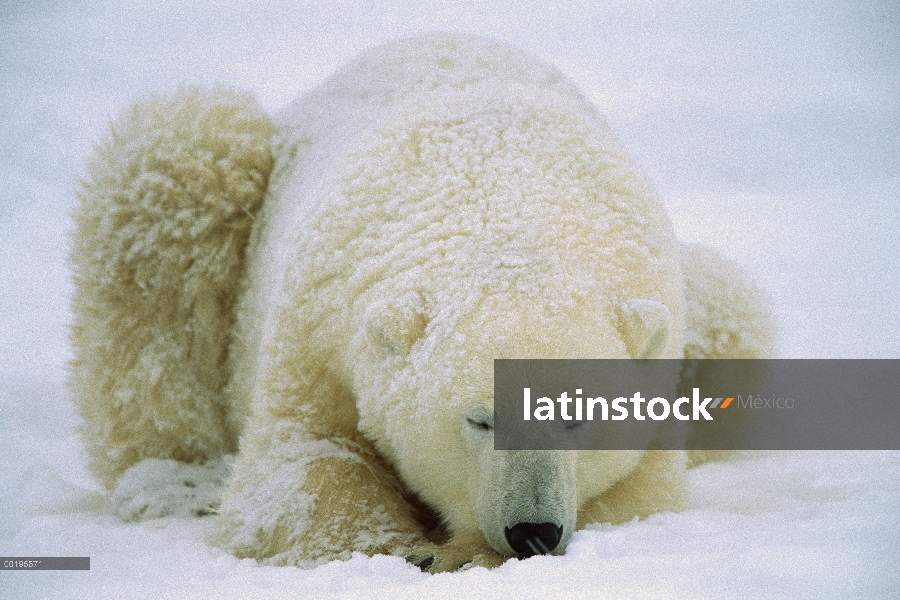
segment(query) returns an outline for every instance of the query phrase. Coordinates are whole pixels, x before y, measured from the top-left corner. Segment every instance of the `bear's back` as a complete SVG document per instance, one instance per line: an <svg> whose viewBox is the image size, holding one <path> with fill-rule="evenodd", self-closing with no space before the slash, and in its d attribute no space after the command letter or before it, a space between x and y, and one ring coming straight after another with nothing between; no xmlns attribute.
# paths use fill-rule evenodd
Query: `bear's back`
<svg viewBox="0 0 900 600"><path fill-rule="evenodd" d="M619 296L672 296L676 287L668 221L653 191L621 148L621 144L595 109L561 73L516 50L476 38L437 36L395 42L366 54L290 105L276 117L275 163L264 208L258 213L249 247L246 285L238 312L238 342L232 347L235 401L238 405L252 395L261 348L297 345L308 355L344 356L360 325L361 311L375 299L422 293L446 308L447 327L483 290L515 280L552 302L568 303L571 295L605 298L597 310L605 315ZM566 284L547 284L547 272ZM328 367L343 372L344 363Z"/></svg>
<svg viewBox="0 0 900 600"><path fill-rule="evenodd" d="M513 86L552 91L569 98L589 112L595 109L559 70L513 48L481 37L446 35L429 35L391 42L365 53L275 114L276 133L273 140L274 161L266 201L257 216L247 250L245 276L237 318L237 334L231 353L233 379L231 386L233 420L244 420L255 376L257 354L264 326L279 290L272 282L284 282L289 256L280 240L290 244L309 212L314 212L321 202L333 199L329 184L336 173L340 173L355 144L415 96L446 90L464 90L488 81L496 87Z"/></svg>

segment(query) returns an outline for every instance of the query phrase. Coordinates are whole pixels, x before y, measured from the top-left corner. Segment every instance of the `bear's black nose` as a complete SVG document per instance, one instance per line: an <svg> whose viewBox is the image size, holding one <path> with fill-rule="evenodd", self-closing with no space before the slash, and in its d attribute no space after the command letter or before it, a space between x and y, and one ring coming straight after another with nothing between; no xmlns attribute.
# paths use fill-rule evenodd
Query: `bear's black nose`
<svg viewBox="0 0 900 600"><path fill-rule="evenodd" d="M549 522L543 523L519 523L512 527L505 527L505 536L512 549L526 558L539 554L547 554L557 547L562 536L563 527Z"/></svg>

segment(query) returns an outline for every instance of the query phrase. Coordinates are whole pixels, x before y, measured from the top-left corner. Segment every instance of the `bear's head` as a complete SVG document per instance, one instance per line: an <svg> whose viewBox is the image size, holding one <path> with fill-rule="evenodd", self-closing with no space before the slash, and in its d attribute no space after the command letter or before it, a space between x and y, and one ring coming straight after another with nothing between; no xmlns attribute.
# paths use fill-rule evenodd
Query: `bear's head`
<svg viewBox="0 0 900 600"><path fill-rule="evenodd" d="M308 251L311 281L346 282L347 291L318 295L321 300L306 306L348 306L340 322L353 347L342 367L357 403L359 430L395 468L406 487L439 512L452 534L480 531L497 551L507 556L563 551L576 525L579 505L598 495L636 467L641 452L506 452L493 449L493 360L499 358L676 358L682 355L683 295L674 234L661 204L597 112L576 95L510 81L443 87L418 94L393 113L387 123L361 138L348 160L354 167L334 205L321 202L324 217L314 226L324 251Z"/></svg>
<svg viewBox="0 0 900 600"><path fill-rule="evenodd" d="M359 371L368 379L357 388L374 391L359 398L360 429L394 465L405 485L439 513L452 533L480 531L495 550L508 557L563 553L575 528L579 507L634 470L642 451L500 451L494 449L493 358L653 358L678 356L681 351L679 324L665 303L636 297L620 302L597 302L586 297L552 304L512 287L480 290L467 303L456 300L443 306L469 306L464 311L441 310L441 301L414 291L372 304L366 315L365 339L374 362Z"/></svg>

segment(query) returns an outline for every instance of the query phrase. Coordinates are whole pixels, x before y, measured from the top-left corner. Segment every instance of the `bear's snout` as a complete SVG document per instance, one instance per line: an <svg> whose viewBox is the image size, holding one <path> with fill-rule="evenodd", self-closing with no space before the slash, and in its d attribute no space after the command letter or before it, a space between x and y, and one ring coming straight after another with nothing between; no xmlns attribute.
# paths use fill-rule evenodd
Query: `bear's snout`
<svg viewBox="0 0 900 600"><path fill-rule="evenodd" d="M548 554L557 547L562 537L563 526L548 522L542 523L529 523L523 522L511 527L504 527L505 536L511 548L525 558L540 554Z"/></svg>
<svg viewBox="0 0 900 600"><path fill-rule="evenodd" d="M496 451L488 445L482 453L481 471L475 505L479 526L486 540L498 553L510 557L527 557L546 554L563 554L574 529L577 510L576 468L575 454L563 451Z"/></svg>

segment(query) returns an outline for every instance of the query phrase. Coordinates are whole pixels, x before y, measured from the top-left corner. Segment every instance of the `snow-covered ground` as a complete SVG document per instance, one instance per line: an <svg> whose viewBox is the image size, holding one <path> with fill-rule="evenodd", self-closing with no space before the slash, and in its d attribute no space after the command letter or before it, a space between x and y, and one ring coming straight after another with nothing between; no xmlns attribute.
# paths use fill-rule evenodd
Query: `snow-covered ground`
<svg viewBox="0 0 900 600"><path fill-rule="evenodd" d="M564 557L541 557L448 575L427 576L398 558L361 556L308 571L242 562L202 542L203 520L164 519L126 525L108 513L101 493L87 472L64 387L70 287L66 265L68 216L84 161L115 115L142 94L173 91L182 83L224 84L254 92L267 109L275 111L371 44L428 30L462 31L488 35L522 47L561 68L598 104L660 190L681 239L714 246L746 267L772 297L779 321L781 354L786 357L900 358L900 5L890 2L739 4L732 2L545 3L309 2L267 0L210 2L0 2L0 556L91 556L90 572L0 572L0 596L9 598L186 597L482 597L899 598L900 589L900 452L763 453L699 468L691 473L692 509L618 527L601 526L576 534Z"/></svg>

